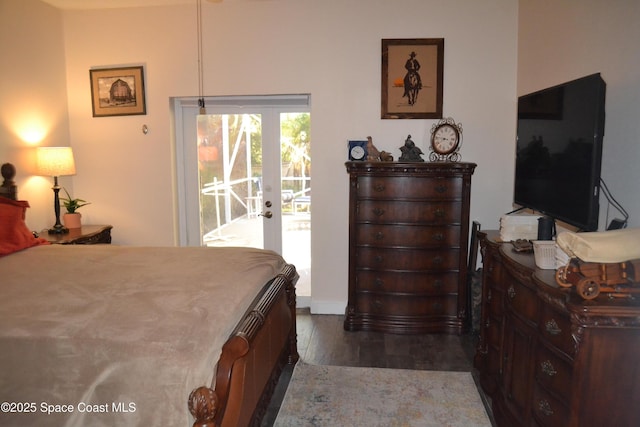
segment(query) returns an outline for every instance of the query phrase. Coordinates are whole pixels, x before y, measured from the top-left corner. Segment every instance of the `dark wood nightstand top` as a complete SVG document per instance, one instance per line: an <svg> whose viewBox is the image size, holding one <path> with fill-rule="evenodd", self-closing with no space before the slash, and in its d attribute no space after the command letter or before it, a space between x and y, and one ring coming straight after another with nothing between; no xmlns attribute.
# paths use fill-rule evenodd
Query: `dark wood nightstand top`
<svg viewBox="0 0 640 427"><path fill-rule="evenodd" d="M80 228L76 229L69 229L69 233L63 234L49 234L45 231L40 234L39 237L43 238L54 244L111 244L111 229L114 228L110 225L84 225Z"/></svg>

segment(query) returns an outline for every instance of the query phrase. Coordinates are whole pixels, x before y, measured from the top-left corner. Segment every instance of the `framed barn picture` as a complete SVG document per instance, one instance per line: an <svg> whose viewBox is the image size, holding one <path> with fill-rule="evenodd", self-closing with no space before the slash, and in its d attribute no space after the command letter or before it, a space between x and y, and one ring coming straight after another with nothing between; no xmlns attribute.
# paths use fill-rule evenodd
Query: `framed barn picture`
<svg viewBox="0 0 640 427"><path fill-rule="evenodd" d="M435 39L382 39L382 58L381 119L442 119L443 90L444 38Z"/></svg>
<svg viewBox="0 0 640 427"><path fill-rule="evenodd" d="M97 117L131 115L142 115L146 114L145 92L144 85L144 71L142 66L129 67L102 69L90 69L90 75L93 116Z"/></svg>

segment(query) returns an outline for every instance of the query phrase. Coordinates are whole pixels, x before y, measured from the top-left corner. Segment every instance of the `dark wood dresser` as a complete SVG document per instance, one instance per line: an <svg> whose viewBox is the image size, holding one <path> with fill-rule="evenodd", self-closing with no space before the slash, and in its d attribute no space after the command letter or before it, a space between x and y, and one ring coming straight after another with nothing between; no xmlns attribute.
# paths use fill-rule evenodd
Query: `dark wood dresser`
<svg viewBox="0 0 640 427"><path fill-rule="evenodd" d="M349 331L364 330L406 334L429 333L462 333L469 327L469 310L467 298L466 269L469 228L469 213L471 178L476 165L469 163L347 162L346 166L350 179L349 226L349 289L344 328Z"/></svg>
<svg viewBox="0 0 640 427"><path fill-rule="evenodd" d="M494 418L499 427L530 426L587 427L640 426L640 299L601 296L588 301L581 298L574 289L558 287L555 280L555 270L537 270L532 254L515 253L510 244L498 242L499 232L480 232L483 261L482 318L481 334L475 360L483 390L491 397Z"/></svg>

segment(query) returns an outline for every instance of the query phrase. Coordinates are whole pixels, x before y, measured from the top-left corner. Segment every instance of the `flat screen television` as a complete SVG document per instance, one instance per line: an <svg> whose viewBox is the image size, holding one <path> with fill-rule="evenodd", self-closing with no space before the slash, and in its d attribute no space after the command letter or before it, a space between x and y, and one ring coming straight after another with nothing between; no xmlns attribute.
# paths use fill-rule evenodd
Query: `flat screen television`
<svg viewBox="0 0 640 427"><path fill-rule="evenodd" d="M598 73L519 97L518 101L517 140L514 194L514 204L531 209L586 231L594 231L598 229L600 179L605 117L605 100L606 84Z"/></svg>

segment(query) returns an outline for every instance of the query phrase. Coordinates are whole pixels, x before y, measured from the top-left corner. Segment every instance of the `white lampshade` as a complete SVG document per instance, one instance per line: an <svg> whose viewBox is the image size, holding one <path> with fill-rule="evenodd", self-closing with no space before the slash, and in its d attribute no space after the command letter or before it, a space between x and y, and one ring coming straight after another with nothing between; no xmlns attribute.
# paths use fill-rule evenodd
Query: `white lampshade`
<svg viewBox="0 0 640 427"><path fill-rule="evenodd" d="M37 170L39 175L57 177L57 176L74 175L76 172L73 154L71 147L39 147L37 150Z"/></svg>

